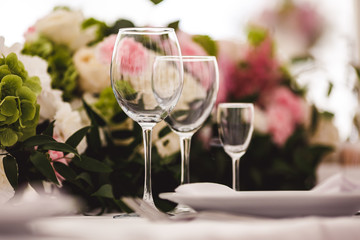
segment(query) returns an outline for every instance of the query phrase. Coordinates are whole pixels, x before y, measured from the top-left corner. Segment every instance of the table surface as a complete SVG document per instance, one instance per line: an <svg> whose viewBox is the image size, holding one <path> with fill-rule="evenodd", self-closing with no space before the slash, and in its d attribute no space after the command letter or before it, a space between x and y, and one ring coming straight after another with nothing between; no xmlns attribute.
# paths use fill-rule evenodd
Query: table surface
<svg viewBox="0 0 360 240"><path fill-rule="evenodd" d="M351 240L360 239L360 217L356 216L350 217L339 217L327 218L310 216L308 217L281 219L270 219L246 218L234 221L198 219L190 221L174 222L152 222L139 217L130 217L117 219L113 219L112 215L105 215L103 216L78 216L52 217L34 220L27 224L22 228L18 226L14 226L15 231L6 233L0 232L0 239L114 239L128 239L132 240L149 239L155 239L159 240L166 239L174 239L178 240L185 239L210 240L243 239L268 239L285 240L310 239L323 240L342 239Z"/></svg>

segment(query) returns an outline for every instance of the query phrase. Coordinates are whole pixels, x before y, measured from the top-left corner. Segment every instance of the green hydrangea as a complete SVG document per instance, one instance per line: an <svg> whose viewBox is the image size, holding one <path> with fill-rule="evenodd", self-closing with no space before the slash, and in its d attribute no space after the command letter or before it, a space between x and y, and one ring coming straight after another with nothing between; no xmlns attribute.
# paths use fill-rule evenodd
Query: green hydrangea
<svg viewBox="0 0 360 240"><path fill-rule="evenodd" d="M29 77L27 72L24 67L23 63L19 61L15 53L9 53L5 58L4 54L0 59L0 148L8 147L13 145L19 141L23 141L29 137L35 135L37 126L39 119L39 111L40 107L37 103L37 97L41 91L40 79L37 77Z"/></svg>
<svg viewBox="0 0 360 240"><path fill-rule="evenodd" d="M57 44L45 37L41 36L35 41L25 43L22 53L33 56L38 56L46 60L48 64L48 72L50 75L52 80L51 83L52 88L59 89L63 92L62 98L66 101L70 101L76 94L77 89L78 85L78 73L72 59L72 52L66 45Z"/></svg>
<svg viewBox="0 0 360 240"><path fill-rule="evenodd" d="M108 123L117 123L116 119L114 119L117 115L122 113L122 111L118 103L115 98L113 91L111 87L107 87L101 92L98 100L94 105L95 108Z"/></svg>

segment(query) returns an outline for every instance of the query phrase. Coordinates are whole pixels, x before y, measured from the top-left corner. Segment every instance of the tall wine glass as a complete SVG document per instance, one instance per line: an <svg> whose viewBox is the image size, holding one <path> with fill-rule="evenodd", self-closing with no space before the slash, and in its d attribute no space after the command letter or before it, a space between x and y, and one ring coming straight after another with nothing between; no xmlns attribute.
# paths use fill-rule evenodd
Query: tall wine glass
<svg viewBox="0 0 360 240"><path fill-rule="evenodd" d="M217 116L217 120L220 140L223 145L225 151L232 159L232 188L238 191L240 190L239 171L239 167L240 159L245 153L250 142L252 135L253 131L254 113L254 108L253 104L249 103L222 103L218 105Z"/></svg>
<svg viewBox="0 0 360 240"><path fill-rule="evenodd" d="M183 71L182 60L172 66L172 76L165 79L158 80L159 74L154 75L154 63L159 56L165 56L169 55L174 56L181 57L180 49L176 35L173 29L169 28L124 28L119 30L113 52L111 66L111 82L114 94L120 106L126 114L141 126L143 134L144 148L145 170L144 190L143 199L155 207L152 194L151 173L151 146L152 130L155 125L166 117L176 104L180 96L183 83ZM161 71L166 72L167 68L160 68ZM161 86L163 89L156 89Z"/></svg>
<svg viewBox="0 0 360 240"><path fill-rule="evenodd" d="M191 139L194 133L199 129L210 114L213 108L216 99L219 86L219 76L216 58L212 56L183 56L182 58L184 69L184 83L182 93L178 102L174 109L165 120L170 128L174 132L180 137L181 155L181 184L185 184L190 182L189 169L190 151ZM189 210L189 208L179 204L172 213L184 212ZM175 59L169 59L169 61L180 61Z"/></svg>

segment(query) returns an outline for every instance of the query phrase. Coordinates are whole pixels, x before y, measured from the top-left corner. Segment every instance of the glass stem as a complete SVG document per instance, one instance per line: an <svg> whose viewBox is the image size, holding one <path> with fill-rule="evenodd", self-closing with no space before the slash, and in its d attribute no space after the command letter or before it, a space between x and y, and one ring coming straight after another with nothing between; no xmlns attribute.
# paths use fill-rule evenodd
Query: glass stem
<svg viewBox="0 0 360 240"><path fill-rule="evenodd" d="M191 140L192 135L188 136L180 136L181 157L181 185L184 184L190 183L189 164Z"/></svg>
<svg viewBox="0 0 360 240"><path fill-rule="evenodd" d="M238 158L232 158L232 186L233 190L238 191L240 191L240 173L239 169L240 163L240 157L236 157Z"/></svg>
<svg viewBox="0 0 360 240"><path fill-rule="evenodd" d="M144 186L144 190L143 199L147 202L155 207L152 194L151 173L151 162L152 134L152 130L153 126L150 126L146 125L144 126L140 126L142 127L143 135L144 147L145 167Z"/></svg>

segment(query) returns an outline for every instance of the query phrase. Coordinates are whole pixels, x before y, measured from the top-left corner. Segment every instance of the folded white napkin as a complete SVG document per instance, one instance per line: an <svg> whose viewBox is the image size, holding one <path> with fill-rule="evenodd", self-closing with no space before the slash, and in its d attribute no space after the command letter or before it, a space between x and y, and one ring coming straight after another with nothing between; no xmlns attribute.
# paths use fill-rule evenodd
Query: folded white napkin
<svg viewBox="0 0 360 240"><path fill-rule="evenodd" d="M339 173L330 177L323 182L313 188L312 191L321 192L331 193L348 192L355 192L360 191L360 185L349 179L343 173Z"/></svg>
<svg viewBox="0 0 360 240"><path fill-rule="evenodd" d="M181 194L193 196L208 195L214 195L214 193L224 195L232 195L240 193L233 190L233 189L225 185L220 184L216 183L204 182L198 183L193 183L181 185L175 189L175 192ZM323 182L313 188L311 191L318 192L330 193L349 192L355 192L360 191L360 185L356 182L350 180L342 173L338 173L327 179Z"/></svg>
<svg viewBox="0 0 360 240"><path fill-rule="evenodd" d="M202 182L198 183L193 183L185 184L181 185L175 189L175 192L180 194L193 195L206 195L210 194L213 195L214 193L221 194L234 194L235 192L234 190L225 185L220 184L216 183L205 182Z"/></svg>

